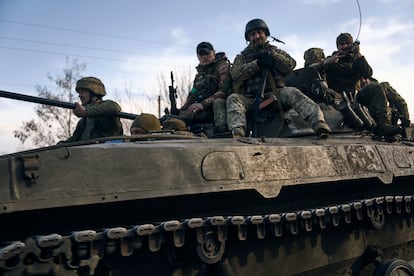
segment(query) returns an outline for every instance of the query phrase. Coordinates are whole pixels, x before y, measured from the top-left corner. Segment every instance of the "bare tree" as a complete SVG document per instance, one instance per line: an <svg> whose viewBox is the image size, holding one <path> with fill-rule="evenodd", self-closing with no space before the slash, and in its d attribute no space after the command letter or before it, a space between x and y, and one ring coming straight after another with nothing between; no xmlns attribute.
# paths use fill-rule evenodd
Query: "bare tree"
<svg viewBox="0 0 414 276"><path fill-rule="evenodd" d="M14 136L20 140L23 145L26 141L30 141L35 146L40 147L54 145L59 141L68 138L72 133L78 120L73 114L72 110L45 105L39 105L35 107L35 111L37 118L23 123L20 129L14 131ZM76 95L72 91L72 89L78 79L81 78L81 73L85 71L86 67L85 63L78 63L78 59L72 59L66 56L66 65L63 71L63 75L52 76L48 73L47 78L56 85L56 89L50 90L45 86L36 85L36 90L39 96L45 98L59 101L70 102L74 102Z"/></svg>

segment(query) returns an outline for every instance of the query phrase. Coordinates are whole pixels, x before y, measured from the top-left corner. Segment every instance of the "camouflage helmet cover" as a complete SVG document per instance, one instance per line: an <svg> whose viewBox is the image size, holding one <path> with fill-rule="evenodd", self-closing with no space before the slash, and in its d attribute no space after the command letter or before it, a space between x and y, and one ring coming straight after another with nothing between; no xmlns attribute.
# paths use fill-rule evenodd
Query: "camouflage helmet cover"
<svg viewBox="0 0 414 276"><path fill-rule="evenodd" d="M336 45L339 46L339 44L344 42L348 42L352 43L353 42L353 38L351 34L349 33L342 33L340 34L339 34L336 40Z"/></svg>
<svg viewBox="0 0 414 276"><path fill-rule="evenodd" d="M245 33L245 40L248 41L249 41L249 32L253 30L260 29L264 30L267 37L268 35L269 37L270 33L269 29L266 23L261 19L252 19L246 24Z"/></svg>
<svg viewBox="0 0 414 276"><path fill-rule="evenodd" d="M76 86L76 90L78 93L80 89L86 89L91 91L95 94L101 96L105 96L106 94L105 86L104 85L100 79L93 77L85 77L78 80Z"/></svg>
<svg viewBox="0 0 414 276"><path fill-rule="evenodd" d="M161 130L161 125L159 119L155 116L151 114L147 113L142 113L136 117L133 122L130 128L135 127L141 128L147 131L157 131Z"/></svg>
<svg viewBox="0 0 414 276"><path fill-rule="evenodd" d="M318 63L320 63L325 57L323 49L319 48L310 48L304 52L305 67L311 64Z"/></svg>

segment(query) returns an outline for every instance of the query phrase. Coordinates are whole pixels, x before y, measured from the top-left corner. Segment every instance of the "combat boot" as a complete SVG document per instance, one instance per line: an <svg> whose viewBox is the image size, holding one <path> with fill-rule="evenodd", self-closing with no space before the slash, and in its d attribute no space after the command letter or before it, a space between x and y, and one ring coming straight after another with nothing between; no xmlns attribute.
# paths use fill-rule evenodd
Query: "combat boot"
<svg viewBox="0 0 414 276"><path fill-rule="evenodd" d="M214 129L214 131L216 134L220 134L228 131L228 129L226 125L218 125L220 126L216 126Z"/></svg>
<svg viewBox="0 0 414 276"><path fill-rule="evenodd" d="M245 131L243 127L236 127L232 129L232 134L233 138L240 138L245 137Z"/></svg>
<svg viewBox="0 0 414 276"><path fill-rule="evenodd" d="M318 121L312 125L312 128L316 134L319 140L320 139L327 139L331 130L329 126L323 121Z"/></svg>
<svg viewBox="0 0 414 276"><path fill-rule="evenodd" d="M391 125L381 124L377 122L377 126L375 127L373 131L375 135L380 136L388 136L403 135L403 130L400 126L396 125Z"/></svg>
<svg viewBox="0 0 414 276"><path fill-rule="evenodd" d="M400 126L391 124L391 120L386 112L378 112L375 116L376 127L374 128L373 133L378 136L388 136L403 135L403 130Z"/></svg>

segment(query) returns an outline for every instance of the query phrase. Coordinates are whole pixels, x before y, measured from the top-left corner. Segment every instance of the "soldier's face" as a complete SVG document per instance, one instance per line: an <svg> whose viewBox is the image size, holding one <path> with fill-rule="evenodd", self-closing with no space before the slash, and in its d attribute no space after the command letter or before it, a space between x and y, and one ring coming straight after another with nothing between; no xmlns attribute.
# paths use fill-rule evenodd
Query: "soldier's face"
<svg viewBox="0 0 414 276"><path fill-rule="evenodd" d="M343 51L350 49L350 48L352 45L353 44L352 41L341 41L338 45L338 50L345 50Z"/></svg>
<svg viewBox="0 0 414 276"><path fill-rule="evenodd" d="M81 89L77 92L79 93L79 97L81 101L82 105L86 105L86 104L90 103L91 97L91 95L89 91L84 89Z"/></svg>
<svg viewBox="0 0 414 276"><path fill-rule="evenodd" d="M258 29L250 31L249 36L249 40L251 44L255 45L259 45L263 44L267 41L267 37L265 31L261 29Z"/></svg>
<svg viewBox="0 0 414 276"><path fill-rule="evenodd" d="M205 65L211 63L215 58L215 53L216 52L212 51L207 52L203 51L197 54L199 61L199 62L201 65Z"/></svg>
<svg viewBox="0 0 414 276"><path fill-rule="evenodd" d="M131 135L136 135L149 133L147 131L139 127L131 127L130 130Z"/></svg>

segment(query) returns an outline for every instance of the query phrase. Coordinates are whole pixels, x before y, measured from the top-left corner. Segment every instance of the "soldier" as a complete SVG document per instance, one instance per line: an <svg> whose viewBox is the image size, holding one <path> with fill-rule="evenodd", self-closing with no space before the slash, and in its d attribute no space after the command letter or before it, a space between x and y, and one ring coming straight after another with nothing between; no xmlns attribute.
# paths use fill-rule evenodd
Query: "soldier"
<svg viewBox="0 0 414 276"><path fill-rule="evenodd" d="M285 87L283 78L292 72L297 62L288 54L284 51L270 44L267 39L270 34L268 27L264 21L260 19L253 19L247 23L245 30L245 38L250 44L236 57L230 71L233 81L233 92L227 99L227 120L229 128L232 132L233 137L244 137L247 125L246 122L246 113L253 109L256 96L261 85L261 79L263 72L269 72L264 79L267 79L264 93L268 95L274 93L285 111L292 108L300 115L309 122L311 126L319 138L327 138L331 130L324 120L324 116L319 106L296 88L292 87Z"/></svg>
<svg viewBox="0 0 414 276"><path fill-rule="evenodd" d="M179 135L183 135L197 137L203 137L208 138L202 133L198 134L194 134L193 132L188 131L187 125L186 124L183 120L176 118L171 118L164 120L162 123L162 130L168 131L172 131L175 134Z"/></svg>
<svg viewBox="0 0 414 276"><path fill-rule="evenodd" d="M86 77L77 81L76 90L78 92L81 104L77 103L75 108L73 111L77 117L81 118L77 125L73 135L66 140L59 143L79 141L111 136L123 135L123 131L119 116L118 118L115 114L121 111L121 107L116 102L109 100L101 100L106 94L105 86L98 78L92 77Z"/></svg>
<svg viewBox="0 0 414 276"><path fill-rule="evenodd" d="M371 77L374 72L360 51L359 43L354 42L352 36L348 33L341 33L336 40L337 50L330 56L323 60L321 64L322 69L326 74L327 81L330 88L338 92L344 92L352 97L354 96L361 78L367 79ZM372 132L379 136L393 136L398 134L402 134L402 128L391 124L391 119L387 107L387 100L385 94L380 85L376 84L372 84L369 89L361 90L355 97L357 101L368 108L370 114L375 121L376 125Z"/></svg>
<svg viewBox="0 0 414 276"><path fill-rule="evenodd" d="M146 113L142 113L136 117L133 122L130 128L130 131L131 135L145 134L150 132L153 131L160 131L161 129L161 124L159 119L155 116L151 114Z"/></svg>
<svg viewBox="0 0 414 276"><path fill-rule="evenodd" d="M382 90L381 94L383 93L388 103L385 103L387 110L387 117L391 117L391 124L396 126L399 119L404 127L408 127L410 124L409 114L407 104L403 97L387 82L383 82L379 83L376 79L371 77L367 79L360 79L361 89L357 95L359 94L358 100L367 107L370 112L374 112L379 109L382 109L384 104L378 101L370 101L372 94L377 95L375 94L380 93L377 87L380 86ZM383 95L379 99L385 99ZM379 102L380 106L377 106Z"/></svg>
<svg viewBox="0 0 414 276"><path fill-rule="evenodd" d="M339 111L340 111L343 116L345 122L352 128L358 131L365 129L372 129L372 123L360 105L354 101L352 103L348 98L348 103L345 99L342 94L328 87L326 79L326 73L324 72L322 64L325 59L324 49L312 47L304 52L304 68L312 68L316 70L311 72L307 71L305 72L310 76L309 83L304 86L305 90L305 94L318 103L323 103L331 105ZM359 113L362 119L356 114ZM364 121L366 121L366 125L364 125ZM356 112L353 110L356 109Z"/></svg>
<svg viewBox="0 0 414 276"><path fill-rule="evenodd" d="M226 120L225 100L230 90L230 78L229 69L230 65L224 52L220 52L216 53L211 43L207 42L202 42L197 45L196 50L199 64L196 68L197 72L193 83L193 87L180 111L180 117L187 119L192 123L214 123L215 127L215 132L218 133L227 131Z"/></svg>

